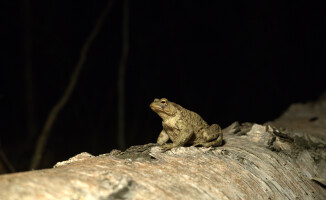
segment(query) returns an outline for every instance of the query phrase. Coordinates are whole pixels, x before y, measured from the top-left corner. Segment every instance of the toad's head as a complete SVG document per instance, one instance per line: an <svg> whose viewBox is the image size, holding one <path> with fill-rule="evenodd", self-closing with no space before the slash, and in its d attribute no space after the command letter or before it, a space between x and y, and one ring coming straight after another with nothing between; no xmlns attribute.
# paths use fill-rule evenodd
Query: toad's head
<svg viewBox="0 0 326 200"><path fill-rule="evenodd" d="M176 110L175 105L173 102L169 102L166 98L157 99L157 98L150 104L150 108L155 112L164 120L168 119L175 116L177 112L177 108Z"/></svg>

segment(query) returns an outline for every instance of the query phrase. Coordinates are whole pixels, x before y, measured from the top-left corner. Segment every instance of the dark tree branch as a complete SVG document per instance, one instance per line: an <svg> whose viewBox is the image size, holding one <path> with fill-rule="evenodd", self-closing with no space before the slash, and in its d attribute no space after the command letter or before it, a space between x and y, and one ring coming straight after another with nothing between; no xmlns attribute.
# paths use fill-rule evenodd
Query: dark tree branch
<svg viewBox="0 0 326 200"><path fill-rule="evenodd" d="M48 116L42 131L37 142L37 145L31 162L30 169L35 169L39 166L42 156L42 155L53 125L59 113L65 105L69 99L75 87L79 77L79 75L83 67L86 60L88 50L91 44L98 34L102 26L105 19L109 12L112 7L114 0L109 0L106 7L99 18L94 28L82 47L79 58L74 71L71 77L67 87L63 95L56 105L53 107Z"/></svg>
<svg viewBox="0 0 326 200"><path fill-rule="evenodd" d="M0 148L0 158L6 166L10 171L11 172L16 172L16 171L13 165L11 164L3 150Z"/></svg>

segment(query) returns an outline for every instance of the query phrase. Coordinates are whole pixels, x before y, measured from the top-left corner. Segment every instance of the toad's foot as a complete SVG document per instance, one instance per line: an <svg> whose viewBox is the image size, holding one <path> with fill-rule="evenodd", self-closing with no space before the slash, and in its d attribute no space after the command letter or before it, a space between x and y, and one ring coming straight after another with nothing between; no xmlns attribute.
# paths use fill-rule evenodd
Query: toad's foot
<svg viewBox="0 0 326 200"><path fill-rule="evenodd" d="M173 143L170 143L166 144L159 146L162 148L164 152L170 150L174 147Z"/></svg>

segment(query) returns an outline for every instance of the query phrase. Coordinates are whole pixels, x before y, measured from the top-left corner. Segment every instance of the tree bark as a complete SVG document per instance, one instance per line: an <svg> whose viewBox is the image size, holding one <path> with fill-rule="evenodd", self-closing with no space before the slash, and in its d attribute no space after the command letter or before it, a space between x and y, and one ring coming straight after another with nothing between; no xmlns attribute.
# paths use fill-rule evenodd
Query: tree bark
<svg viewBox="0 0 326 200"><path fill-rule="evenodd" d="M66 161L57 163L53 169L37 170L33 171L0 176L0 199L141 199L326 199L325 179L326 175L326 142L325 138L326 124L326 100L313 103L299 104L290 107L280 118L262 125L250 123L239 124L235 123L223 130L225 136L223 146L214 148L194 147L180 147L164 152L155 144L149 144L131 147L124 152L115 150L108 154L93 156L87 153L82 153ZM296 108L294 113L292 107Z"/></svg>

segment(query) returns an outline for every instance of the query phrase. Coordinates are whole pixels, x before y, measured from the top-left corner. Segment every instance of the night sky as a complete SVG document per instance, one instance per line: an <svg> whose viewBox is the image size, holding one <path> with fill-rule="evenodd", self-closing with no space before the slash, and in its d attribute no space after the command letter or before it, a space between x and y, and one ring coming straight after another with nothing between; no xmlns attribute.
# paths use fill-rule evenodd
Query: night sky
<svg viewBox="0 0 326 200"><path fill-rule="evenodd" d="M155 142L161 129L161 119L148 107L154 98L166 98L200 114L209 123L219 123L223 128L235 121L263 123L276 118L292 103L314 101L325 91L326 41L325 1L277 1L273 0L235 1L149 1L139 0L130 2L129 25L129 51L126 68L125 91L125 115L126 147ZM52 0L43 1L25 0L3 0L0 7L2 22L1 30L0 107L1 124L0 129L1 148L17 171L27 170L39 135L49 112L62 96L78 60L82 47L107 3L103 0L91 1L74 1ZM95 155L106 153L119 147L117 143L117 105L118 101L117 78L122 49L122 36L123 2L116 0L104 23L102 28L90 47L85 64L71 97L58 116L50 135L40 167L46 168L81 152L88 152ZM30 63L32 75L32 91L26 90L27 63ZM32 104L27 104L27 96L32 97ZM31 122L36 131L29 131Z"/></svg>

